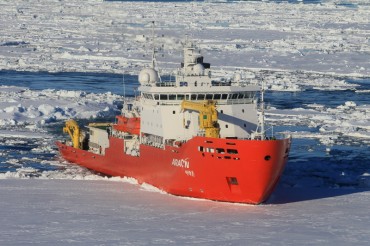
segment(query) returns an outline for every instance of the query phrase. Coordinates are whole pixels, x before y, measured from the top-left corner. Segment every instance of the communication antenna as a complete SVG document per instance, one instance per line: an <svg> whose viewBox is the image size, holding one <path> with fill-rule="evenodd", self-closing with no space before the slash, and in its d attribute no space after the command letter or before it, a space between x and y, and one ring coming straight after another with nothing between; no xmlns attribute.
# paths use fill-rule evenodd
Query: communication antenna
<svg viewBox="0 0 370 246"><path fill-rule="evenodd" d="M155 49L155 42L154 29L155 21L152 21L152 68L155 69L156 64Z"/></svg>
<svg viewBox="0 0 370 246"><path fill-rule="evenodd" d="M125 77L125 71L123 70L122 80L123 86L123 95L125 99L126 97L126 92Z"/></svg>

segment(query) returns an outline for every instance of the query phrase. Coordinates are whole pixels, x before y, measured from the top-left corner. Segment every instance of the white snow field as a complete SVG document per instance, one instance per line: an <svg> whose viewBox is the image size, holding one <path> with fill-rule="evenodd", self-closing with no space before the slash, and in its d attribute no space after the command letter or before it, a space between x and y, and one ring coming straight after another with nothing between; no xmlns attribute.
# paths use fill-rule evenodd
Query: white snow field
<svg viewBox="0 0 370 246"><path fill-rule="evenodd" d="M87 181L69 180L17 180L9 179L0 181L0 245L7 245L339 245L368 245L370 240L370 231L368 227L370 219L369 207L370 199L370 192L350 189L279 189L266 205L260 206L233 204L182 198L159 193L143 188L139 190L137 186L126 182Z"/></svg>
<svg viewBox="0 0 370 246"><path fill-rule="evenodd" d="M1 0L0 5L0 70L127 73L136 74L151 59L151 24L155 19L156 44L164 44L158 54L159 66L167 72L171 72L181 59L181 42L187 34L199 44L208 62L212 63L214 74L231 76L235 69L244 71L244 75L254 80L264 79L269 90L296 92L307 90L343 91L352 90L367 96L370 90L359 90L358 85L345 82L344 77L370 78L370 6L367 0L344 1L340 0L326 0L319 4L302 4L244 1L230 3L194 2L107 2L100 0L75 1L71 0ZM0 174L0 245L244 245L370 245L370 222L370 175L368 169L359 174L342 174L345 180L361 180L361 188L347 188L329 189L323 185L316 185L314 176L297 183L297 177L281 185L265 205L257 206L234 204L182 198L165 194L148 185L138 185L134 179L106 178L55 158L45 159L23 155L26 150L20 149L18 158L5 148L0 150L0 157L13 171ZM122 97L111 93L89 93L82 91L55 90L51 89L33 90L26 87L0 85L0 145L14 147L32 144L31 153L57 153L54 147L55 135L49 132L51 126L69 118L84 119L115 116ZM292 131L293 137L319 139L329 152L332 145L370 144L370 105L354 103L349 97L342 105L330 106L311 104L303 108L281 109L268 107L266 113L268 122L273 125L302 126L321 129L318 132ZM23 166L30 161L58 168L57 170L41 171L36 167ZM330 173L332 167L324 165L319 171Z"/></svg>
<svg viewBox="0 0 370 246"><path fill-rule="evenodd" d="M5 0L0 2L0 69L18 70L77 71L95 71L115 73L129 72L133 73L150 59L151 47L151 24L155 20L156 44L164 44L159 56L160 67L176 66L180 58L181 41L188 35L198 43L214 67L228 70L251 68L261 68L292 71L299 70L333 74L360 76L370 76L369 41L370 33L370 7L367 0L326 0L319 4L299 4L252 1L244 1L229 3L195 2L111 2L99 0L76 1L70 0L41 0L37 1ZM347 1L351 6L345 5Z"/></svg>

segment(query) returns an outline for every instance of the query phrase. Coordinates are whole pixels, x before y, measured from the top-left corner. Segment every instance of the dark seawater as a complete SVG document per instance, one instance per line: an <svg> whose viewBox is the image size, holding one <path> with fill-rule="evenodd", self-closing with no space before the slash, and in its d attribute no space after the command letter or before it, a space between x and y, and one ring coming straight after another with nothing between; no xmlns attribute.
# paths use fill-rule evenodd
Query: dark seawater
<svg viewBox="0 0 370 246"><path fill-rule="evenodd" d="M316 187L370 187L370 176L362 175L366 173L370 174L370 147L363 142L343 137L339 139L338 143L330 147L330 152L326 151L327 146L320 143L318 139L300 138L294 138L288 163L282 179L282 184L287 186L306 185ZM49 89L64 90L76 90L94 93L100 93L111 92L115 94L123 95L123 76L115 74L65 72L61 73L33 72L0 71L0 85L6 85L26 87L35 90ZM358 105L370 104L368 93L356 93L352 90L338 91L311 90L300 92L275 92L267 91L266 96L266 102L270 105L280 109L305 108L307 104L317 103L332 108L342 105L347 101L354 101ZM40 171L57 170L58 167L48 165L45 161L57 158L57 153L39 153L31 151L42 143L42 139L13 139L18 142L9 143L7 138L0 138L0 173L13 172L20 167L31 167ZM138 85L137 76L124 75L126 96L134 96ZM305 126L276 126L273 131L297 131L318 132L318 129ZM346 78L347 82L359 84L359 90L370 90L370 78L353 80ZM58 122L48 127L47 132L54 134L56 138L62 138L61 128L64 122Z"/></svg>
<svg viewBox="0 0 370 246"><path fill-rule="evenodd" d="M25 87L34 90L52 89L61 90L65 90L82 91L96 93L104 93L109 91L115 94L121 95L125 92L127 96L134 96L134 92L138 88L139 84L136 76L115 74L93 73L63 72L54 73L42 72L29 72L7 71L0 71L0 85L16 86ZM123 84L125 84L125 91L123 88Z"/></svg>

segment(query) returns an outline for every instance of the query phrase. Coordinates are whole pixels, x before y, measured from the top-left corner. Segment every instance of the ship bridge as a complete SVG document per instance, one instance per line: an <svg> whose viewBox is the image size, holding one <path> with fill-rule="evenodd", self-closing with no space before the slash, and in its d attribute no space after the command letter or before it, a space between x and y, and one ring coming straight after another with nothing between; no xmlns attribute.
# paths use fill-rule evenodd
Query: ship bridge
<svg viewBox="0 0 370 246"><path fill-rule="evenodd" d="M216 80L212 79L209 63L205 63L203 57L198 49L191 43L187 43L184 48L184 59L176 73L175 81L163 81L154 67L148 68L144 68L139 75L140 89L141 94L140 98L141 116L141 134L147 138L154 138L157 140L165 142L167 140L186 141L195 136L204 134L200 128L199 112L195 110L181 110L181 103L184 101L201 102L210 101L215 101L218 114L218 122L220 130L220 138L250 138L252 132L256 130L258 122L256 108L256 92L261 89L258 85L249 83L242 79L241 75L237 73L231 80Z"/></svg>

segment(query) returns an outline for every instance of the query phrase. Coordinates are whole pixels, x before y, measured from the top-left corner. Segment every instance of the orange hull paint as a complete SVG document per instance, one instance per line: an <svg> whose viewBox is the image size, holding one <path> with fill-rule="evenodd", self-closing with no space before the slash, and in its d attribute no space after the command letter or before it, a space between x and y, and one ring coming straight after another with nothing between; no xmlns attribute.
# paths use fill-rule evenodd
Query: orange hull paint
<svg viewBox="0 0 370 246"><path fill-rule="evenodd" d="M107 175L134 177L140 182L145 182L174 195L193 197L221 201L258 204L266 200L272 193L285 167L290 147L290 139L274 140L245 140L196 137L177 147L167 146L163 149L145 145L140 145L140 157L124 154L124 139L109 137L110 147L105 150L105 155L95 154L85 150L77 149L59 142L57 144L61 154L66 160Z"/></svg>
<svg viewBox="0 0 370 246"><path fill-rule="evenodd" d="M113 125L113 128L116 130L129 133L131 134L138 135L140 134L140 117L138 117L128 118L121 115L117 116L116 117L118 121L117 124Z"/></svg>

